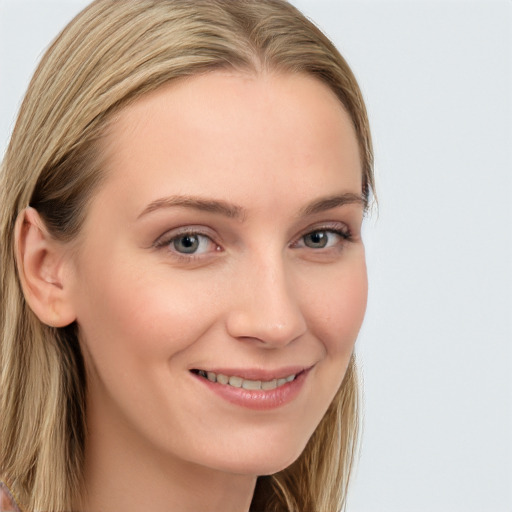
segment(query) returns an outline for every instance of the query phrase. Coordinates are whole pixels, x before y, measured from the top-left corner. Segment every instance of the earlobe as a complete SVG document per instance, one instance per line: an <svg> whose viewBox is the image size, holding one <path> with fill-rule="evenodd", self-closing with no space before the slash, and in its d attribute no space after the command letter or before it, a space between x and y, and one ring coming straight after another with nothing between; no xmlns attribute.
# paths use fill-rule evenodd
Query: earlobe
<svg viewBox="0 0 512 512"><path fill-rule="evenodd" d="M72 323L76 318L70 295L70 288L65 268L68 255L64 246L53 238L48 232L44 223L35 208L28 207L19 214L15 228L15 242L17 266L25 298L30 308L43 323L55 327L63 327Z"/></svg>

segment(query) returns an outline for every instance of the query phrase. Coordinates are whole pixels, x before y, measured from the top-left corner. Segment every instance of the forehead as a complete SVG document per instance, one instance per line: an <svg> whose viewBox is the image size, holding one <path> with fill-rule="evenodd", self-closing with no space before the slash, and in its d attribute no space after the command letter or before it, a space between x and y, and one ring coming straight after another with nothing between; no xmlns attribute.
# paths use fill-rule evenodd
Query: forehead
<svg viewBox="0 0 512 512"><path fill-rule="evenodd" d="M306 191L330 187L345 188L356 193L361 192L362 174L358 145L351 119L332 90L317 79L301 74L246 74L218 71L170 83L144 96L122 110L113 122L103 144L106 161L107 182L116 182L119 187L136 186L141 198L156 194L155 187L169 193L225 193L227 185L244 189L248 175L254 184L245 193L254 196L256 181L262 185Z"/></svg>

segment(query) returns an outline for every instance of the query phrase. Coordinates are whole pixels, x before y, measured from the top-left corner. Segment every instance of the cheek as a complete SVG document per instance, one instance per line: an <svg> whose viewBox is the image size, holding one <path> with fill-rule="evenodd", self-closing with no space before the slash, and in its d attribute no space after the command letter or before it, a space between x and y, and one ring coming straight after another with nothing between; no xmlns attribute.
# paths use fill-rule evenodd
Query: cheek
<svg viewBox="0 0 512 512"><path fill-rule="evenodd" d="M366 309L368 287L366 266L364 258L359 258L349 265L342 266L338 271L331 274L322 290L318 290L314 297L310 297L309 306L310 313L309 318L311 331L322 341L328 356L333 357L340 356L344 358L351 354L353 347L362 324Z"/></svg>
<svg viewBox="0 0 512 512"><path fill-rule="evenodd" d="M124 362L138 366L152 361L165 362L172 355L185 349L205 332L214 320L216 312L212 309L211 298L200 283L188 281L183 282L174 275L171 280L165 272L156 272L152 269L146 269L117 266L96 271L94 280L89 279L83 284L78 315L78 323L81 329L82 339L98 364L108 360L124 358Z"/></svg>

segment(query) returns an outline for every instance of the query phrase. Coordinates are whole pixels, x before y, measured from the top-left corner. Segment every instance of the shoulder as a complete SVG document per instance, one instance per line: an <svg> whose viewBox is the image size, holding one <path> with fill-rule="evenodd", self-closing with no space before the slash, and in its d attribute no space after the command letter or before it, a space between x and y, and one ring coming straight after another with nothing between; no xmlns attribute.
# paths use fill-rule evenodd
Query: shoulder
<svg viewBox="0 0 512 512"><path fill-rule="evenodd" d="M4 483L0 481L0 512L21 512L17 505L11 493L7 487Z"/></svg>

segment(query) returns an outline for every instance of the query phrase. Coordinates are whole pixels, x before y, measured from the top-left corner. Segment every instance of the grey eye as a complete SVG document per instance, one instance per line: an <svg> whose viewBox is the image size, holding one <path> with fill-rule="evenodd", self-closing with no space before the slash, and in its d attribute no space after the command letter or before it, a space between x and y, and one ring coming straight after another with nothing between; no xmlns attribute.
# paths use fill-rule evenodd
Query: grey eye
<svg viewBox="0 0 512 512"><path fill-rule="evenodd" d="M327 246L329 239L327 231L316 231L303 236L304 243L307 247L319 249L324 248Z"/></svg>
<svg viewBox="0 0 512 512"><path fill-rule="evenodd" d="M195 253L198 249L200 244L199 236L192 234L188 234L177 237L173 241L173 246L176 251L182 253L187 254L191 254Z"/></svg>

